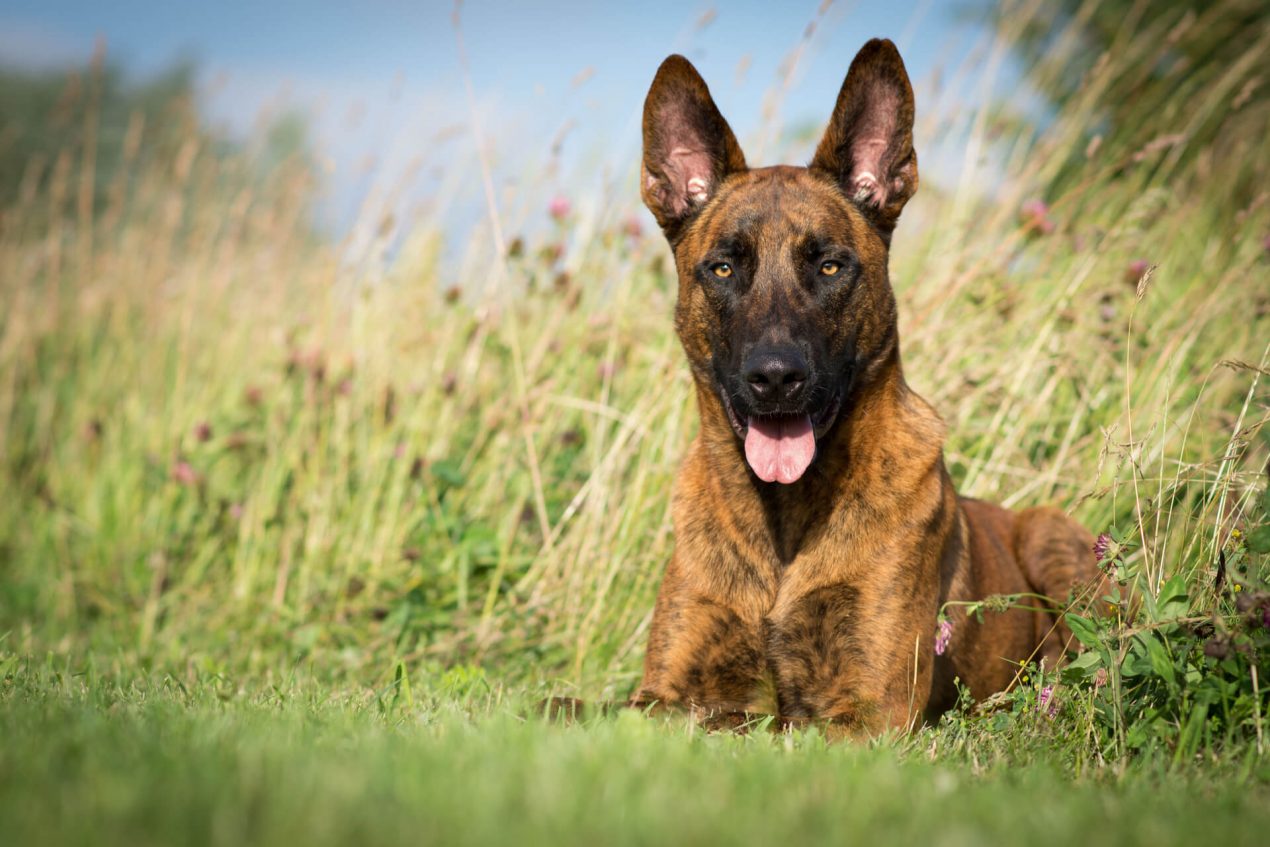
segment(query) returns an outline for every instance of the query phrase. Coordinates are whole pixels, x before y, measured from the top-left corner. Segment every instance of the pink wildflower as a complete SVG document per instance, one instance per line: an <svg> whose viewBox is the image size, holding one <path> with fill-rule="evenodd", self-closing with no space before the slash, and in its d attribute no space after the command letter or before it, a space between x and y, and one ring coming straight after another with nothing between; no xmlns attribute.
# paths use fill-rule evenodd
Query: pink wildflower
<svg viewBox="0 0 1270 847"><path fill-rule="evenodd" d="M1106 559L1112 540L1108 533L1101 533L1097 538L1093 546L1092 551L1096 558L1096 562L1100 564Z"/></svg>
<svg viewBox="0 0 1270 847"><path fill-rule="evenodd" d="M937 634L935 639L934 648L936 655L944 655L951 640L953 629L953 623L946 618L941 618L938 622Z"/></svg>
<svg viewBox="0 0 1270 847"><path fill-rule="evenodd" d="M1058 706L1057 700L1054 696L1054 685L1050 684L1043 687L1039 693L1038 698L1038 710L1043 711L1048 718L1052 718L1056 715Z"/></svg>
<svg viewBox="0 0 1270 847"><path fill-rule="evenodd" d="M571 204L568 198L563 195L556 195L550 201L548 207L549 213L554 220L561 221L569 215L571 210Z"/></svg>
<svg viewBox="0 0 1270 847"><path fill-rule="evenodd" d="M200 475L189 462L182 460L175 463L171 471L171 476L174 481L182 485L189 486L197 485L201 480Z"/></svg>
<svg viewBox="0 0 1270 847"><path fill-rule="evenodd" d="M1049 215L1050 209L1044 201L1039 199L1032 199L1024 202L1020 209L1020 216L1025 226L1030 229L1045 235L1052 233L1056 227Z"/></svg>
<svg viewBox="0 0 1270 847"><path fill-rule="evenodd" d="M1125 282L1131 285L1136 285L1143 275L1150 267L1151 263L1144 259L1136 259L1128 264L1124 273L1124 278Z"/></svg>

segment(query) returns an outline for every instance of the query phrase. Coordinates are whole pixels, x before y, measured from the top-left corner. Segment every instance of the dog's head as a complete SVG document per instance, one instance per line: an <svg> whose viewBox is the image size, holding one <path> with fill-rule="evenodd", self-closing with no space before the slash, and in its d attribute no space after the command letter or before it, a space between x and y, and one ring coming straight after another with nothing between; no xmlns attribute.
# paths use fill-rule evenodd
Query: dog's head
<svg viewBox="0 0 1270 847"><path fill-rule="evenodd" d="M912 147L914 97L901 57L891 41L872 40L862 48L851 65L825 133L809 167L748 168L739 145L696 69L682 56L670 56L659 69L644 105L641 193L673 248L680 282L675 324L699 385L717 396L753 471L762 481L792 483L801 477L814 458L816 442L831 430L856 390L897 354L894 299L886 272L890 236L904 204L918 188L916 157Z"/></svg>

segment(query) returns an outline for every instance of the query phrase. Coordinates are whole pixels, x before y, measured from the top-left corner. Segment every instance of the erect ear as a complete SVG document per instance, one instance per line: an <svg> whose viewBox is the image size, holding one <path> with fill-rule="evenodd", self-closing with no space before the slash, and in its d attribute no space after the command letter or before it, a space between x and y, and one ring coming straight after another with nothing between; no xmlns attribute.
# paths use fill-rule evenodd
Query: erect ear
<svg viewBox="0 0 1270 847"><path fill-rule="evenodd" d="M673 245L684 225L714 194L727 175L747 169L744 156L730 128L713 101L705 83L691 63L681 55L671 55L660 66L645 101L643 117L643 156L641 172L641 196Z"/></svg>
<svg viewBox="0 0 1270 847"><path fill-rule="evenodd" d="M841 89L826 132L818 146L810 168L828 173L874 225L887 244L903 207L918 187L917 157L912 145L914 102L912 88L899 52L890 40L873 39L864 45L853 61Z"/></svg>

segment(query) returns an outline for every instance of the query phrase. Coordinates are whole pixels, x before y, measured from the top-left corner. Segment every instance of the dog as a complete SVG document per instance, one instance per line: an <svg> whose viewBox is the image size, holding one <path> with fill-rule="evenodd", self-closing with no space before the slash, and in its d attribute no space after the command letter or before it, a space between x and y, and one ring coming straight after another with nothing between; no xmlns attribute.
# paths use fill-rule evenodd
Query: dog
<svg viewBox="0 0 1270 847"><path fill-rule="evenodd" d="M871 40L855 56L810 165L751 168L701 76L687 59L673 54L660 66L644 103L641 194L673 250L679 280L674 324L691 369L701 427L680 467L673 496L675 544L652 615L642 682L632 702L682 707L711 715L774 714L783 722L818 721L852 736L929 722L956 703L958 679L977 700L1008 688L1023 662L1043 658L1052 669L1072 640L1059 614L1065 599L1098 576L1089 532L1054 507L1014 511L957 495L942 457L946 426L934 409L907 386L901 365L896 302L888 277L889 246L900 212L918 188L912 88L899 52L889 40ZM1021 595L1011 610L968 617L964 604L998 595Z"/></svg>

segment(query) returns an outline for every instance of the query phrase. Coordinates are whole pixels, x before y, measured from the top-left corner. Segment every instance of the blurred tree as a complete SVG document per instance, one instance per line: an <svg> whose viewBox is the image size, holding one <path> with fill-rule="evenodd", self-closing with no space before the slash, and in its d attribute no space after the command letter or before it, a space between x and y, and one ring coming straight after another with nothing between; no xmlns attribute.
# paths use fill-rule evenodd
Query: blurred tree
<svg viewBox="0 0 1270 847"><path fill-rule="evenodd" d="M31 71L0 67L0 206L8 206L15 200L24 180L35 180L34 189L46 186L53 162L61 154L69 155L76 170L82 165L85 144L95 144L93 160L96 202L103 202L105 187L121 162L131 126L137 155L145 159L174 156L181 136L189 129L192 121L194 68L189 64L179 64L149 80L130 84L119 68L95 59L88 67L62 71Z"/></svg>
<svg viewBox="0 0 1270 847"><path fill-rule="evenodd" d="M1010 36L1027 67L1031 81L1057 105L1074 114L1087 114L1087 140L1100 155L1141 161L1145 158L1167 160L1174 170L1198 157L1239 156L1249 167L1246 196L1232 198L1235 205L1246 205L1263 186L1254 181L1266 173L1266 141L1270 126L1270 4L1264 0L1048 0L1031 14L1021 16L1013 3L1002 3L994 12L997 28ZM1054 183L1065 184L1080 178L1080 156L1076 156L1055 174Z"/></svg>
<svg viewBox="0 0 1270 847"><path fill-rule="evenodd" d="M79 186L84 167L91 167L93 207L99 210L123 167L129 180L139 173L175 175L182 149L196 149L200 156L222 159L244 153L242 147L209 128L199 119L195 64L183 61L150 78L136 81L98 55L85 66L57 71L35 71L0 67L0 210L11 207L24 189L36 195L44 195L59 157L65 157L70 185ZM308 126L300 114L286 111L263 129L262 141L245 167L223 171L259 181L282 169L312 171ZM75 189L63 201L68 208L78 202Z"/></svg>

